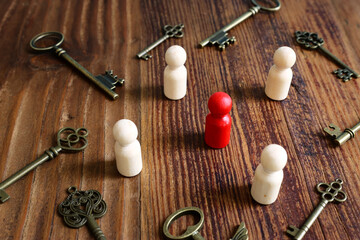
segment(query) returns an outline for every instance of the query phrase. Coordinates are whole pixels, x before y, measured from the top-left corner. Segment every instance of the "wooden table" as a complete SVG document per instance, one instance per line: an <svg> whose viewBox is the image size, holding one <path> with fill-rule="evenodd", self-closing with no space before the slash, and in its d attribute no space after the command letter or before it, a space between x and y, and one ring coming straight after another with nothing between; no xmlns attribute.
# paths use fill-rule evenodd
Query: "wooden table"
<svg viewBox="0 0 360 240"><path fill-rule="evenodd" d="M260 13L231 30L230 34L239 40L222 53L214 47L197 48L199 42L247 10L251 5L250 1L200 0L189 1L185 0L44 1L0 1L0 43L2 55L0 62L0 155L0 179L3 180L56 144L56 132L64 126L89 128L89 146L83 153L64 154L44 164L5 190L12 198L0 206L0 239L92 239L86 226L77 230L68 228L57 212L57 207L67 196L66 189L73 185L83 190L98 189L108 205L108 213L97 221L108 239L163 239L162 226L167 216L177 209L188 206L197 206L205 212L205 223L201 233L206 239L230 239L239 223L244 221L249 231L249 239L289 239L285 232L289 223L300 227L321 199L315 188L318 182L330 182L337 178L344 179L344 189L348 194L348 200L341 204L329 204L308 232L305 239L358 239L360 235L359 217L360 213L360 137L356 136L339 148L322 131L328 124L334 123L342 128L350 127L359 121L360 97L359 79L344 83L330 73L338 67L317 51L306 51L294 42L295 30L317 32L326 41L324 46L355 70L360 71L360 3L356 0L282 1L282 8L276 13ZM126 80L125 86L115 89L120 96L118 100L112 101L63 60L48 53L38 54L30 50L29 41L35 34L51 30L61 31L65 36L63 47L76 60L96 75L110 69ZM274 204L267 206L258 205L250 196L250 187L263 147L273 143L281 144L288 152L288 163L284 170L284 179L279 197ZM116 169L112 128L115 122L124 118L134 121L138 128L143 160L143 169L140 175L132 178L122 177ZM217 150L207 147L204 142L205 118L208 113L207 100L216 91L225 91L233 98L231 140L227 147ZM279 46L291 46L297 54L297 61L293 68L294 75L288 98L281 102L269 100L264 93L264 87L274 52ZM186 97L178 101L165 99L163 92L164 55L167 48L175 43L182 46L187 50L188 90ZM134 57L142 49L160 37L162 25L185 23L184 38L168 40L152 51L153 58L147 62ZM175 233L185 229L185 224L196 221L191 218L184 218L172 229Z"/></svg>

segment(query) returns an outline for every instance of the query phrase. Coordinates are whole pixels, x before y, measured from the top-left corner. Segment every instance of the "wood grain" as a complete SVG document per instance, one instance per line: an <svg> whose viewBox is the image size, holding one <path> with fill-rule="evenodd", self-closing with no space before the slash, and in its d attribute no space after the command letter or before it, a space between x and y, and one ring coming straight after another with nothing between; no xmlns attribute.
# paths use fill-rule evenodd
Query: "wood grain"
<svg viewBox="0 0 360 240"><path fill-rule="evenodd" d="M55 134L62 126L85 127L90 131L88 148L82 153L64 154L44 164L5 190L12 198L0 206L0 239L92 239L86 226L77 230L66 227L56 208L66 197L66 189L73 185L81 189L96 189L101 192L108 206L108 213L97 221L108 239L163 239L162 226L168 215L181 207L196 206L204 210L205 222L201 234L207 239L229 239L242 221L247 224L250 239L290 239L285 233L288 224L300 226L321 199L314 188L319 181L330 182L337 178L344 179L344 188L349 197L345 203L328 205L306 235L306 239L358 239L360 235L359 221L360 209L360 140L358 136L337 148L321 130L328 124L334 123L342 128L350 127L359 121L360 111L359 79L343 83L330 73L338 67L319 52L305 50L296 44L293 35L296 30L316 32L326 41L324 46L355 70L360 71L360 21L358 1L323 0L283 1L281 11L274 13L261 12L230 31L229 35L236 36L237 42L221 53L213 47L197 48L199 42L250 8L250 1L200 0L193 1L137 0L62 1L58 0L26 1L0 1L0 25L2 56L0 63L0 179L4 180L55 144ZM63 47L76 60L96 75L110 69L126 80L125 86L116 89L121 98L113 102L62 60L49 53L37 54L30 50L29 41L35 34L51 30L61 31L65 36ZM270 206L258 205L250 196L251 183L263 148L272 143L280 144L287 150L289 159L284 171L285 177L278 200ZM144 166L140 175L132 178L123 177L117 173L113 148L112 125L121 118L131 119L138 126ZM208 113L207 102L213 92L225 91L233 98L231 141L226 148L217 150L207 147L204 142L205 118ZM281 102L271 101L264 95L264 86L274 51L284 45L292 47L297 54L297 61L293 68L294 76L288 98ZM175 44L183 46L187 50L188 92L184 99L174 102L163 96L162 77L165 66L164 55L167 48ZM160 37L162 25L185 23L184 38L168 40L152 51L153 59L141 62L134 56L142 49ZM194 223L194 218L183 218L171 229L179 234L188 223Z"/></svg>

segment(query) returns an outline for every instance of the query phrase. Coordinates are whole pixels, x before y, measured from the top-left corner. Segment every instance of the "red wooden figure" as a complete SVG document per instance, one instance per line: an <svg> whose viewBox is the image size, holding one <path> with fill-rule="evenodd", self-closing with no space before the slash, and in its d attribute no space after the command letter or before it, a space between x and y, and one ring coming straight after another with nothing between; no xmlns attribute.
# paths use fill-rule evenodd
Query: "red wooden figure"
<svg viewBox="0 0 360 240"><path fill-rule="evenodd" d="M205 133L205 140L206 144L213 148L224 148L229 143L230 137L231 122L232 122L231 118L229 113L232 107L232 101L231 97L227 94L223 92L215 92L210 98L208 102L208 107L210 111L206 118Z"/></svg>

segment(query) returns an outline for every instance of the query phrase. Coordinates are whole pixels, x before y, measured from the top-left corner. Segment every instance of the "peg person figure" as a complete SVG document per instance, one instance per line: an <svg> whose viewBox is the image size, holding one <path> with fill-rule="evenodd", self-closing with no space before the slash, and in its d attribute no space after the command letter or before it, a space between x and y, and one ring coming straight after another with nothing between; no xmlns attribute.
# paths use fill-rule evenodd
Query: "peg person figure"
<svg viewBox="0 0 360 240"><path fill-rule="evenodd" d="M206 118L205 133L205 141L207 145L213 148L223 148L228 145L230 138L231 123L232 123L231 117L229 113L232 107L232 101L231 97L227 94L223 92L215 92L210 98L208 102L208 107L210 111Z"/></svg>

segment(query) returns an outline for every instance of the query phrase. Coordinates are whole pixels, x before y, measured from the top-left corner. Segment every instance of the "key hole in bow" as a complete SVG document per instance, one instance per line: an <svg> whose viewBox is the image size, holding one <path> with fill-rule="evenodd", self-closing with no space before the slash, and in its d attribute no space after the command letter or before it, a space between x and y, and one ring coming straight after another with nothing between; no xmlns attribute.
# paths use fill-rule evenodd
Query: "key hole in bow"
<svg viewBox="0 0 360 240"><path fill-rule="evenodd" d="M188 227L191 226L196 225L200 220L200 216L196 214L195 215L191 214L187 214L187 215L182 216L174 221L171 225L169 231L173 236L180 236L185 233Z"/></svg>
<svg viewBox="0 0 360 240"><path fill-rule="evenodd" d="M36 41L36 47L44 48L52 46L59 42L59 37L55 36L48 36L46 37L45 37Z"/></svg>
<svg viewBox="0 0 360 240"><path fill-rule="evenodd" d="M81 137L85 137L87 136L87 132L85 130L81 130L77 132L77 133L72 130L68 129L70 130L63 131L60 135L62 145L65 146L75 148L79 148L81 147L85 144L85 140Z"/></svg>

